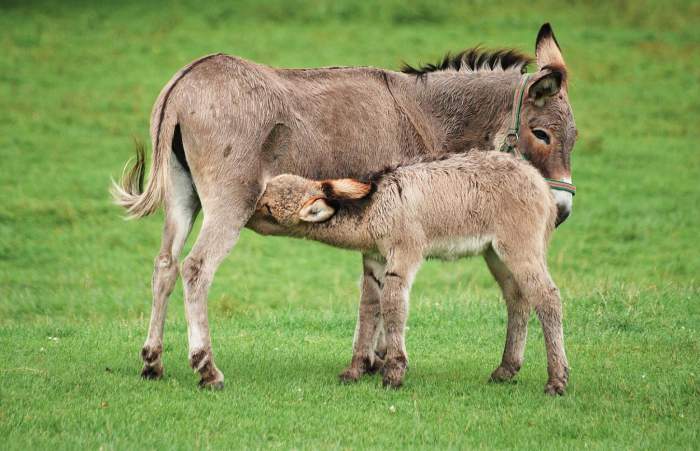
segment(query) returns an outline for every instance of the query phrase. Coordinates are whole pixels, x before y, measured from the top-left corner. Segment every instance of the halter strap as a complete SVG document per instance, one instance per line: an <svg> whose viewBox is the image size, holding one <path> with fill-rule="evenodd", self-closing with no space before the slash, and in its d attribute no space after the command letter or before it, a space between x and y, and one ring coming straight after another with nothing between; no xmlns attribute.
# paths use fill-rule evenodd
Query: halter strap
<svg viewBox="0 0 700 451"><path fill-rule="evenodd" d="M576 193L576 189L575 185L560 180L545 178L550 187L550 189L555 190L564 191L570 193L574 197Z"/></svg>
<svg viewBox="0 0 700 451"><path fill-rule="evenodd" d="M503 144L500 149L502 152L513 153L514 155L518 155L517 146L519 139L520 121L520 117L526 84L529 78L529 74L523 74L520 80L517 88L514 93L512 114L511 123L511 127L508 131Z"/></svg>
<svg viewBox="0 0 700 451"><path fill-rule="evenodd" d="M500 150L502 152L510 153L521 159L527 159L517 148L519 140L520 122L520 116L522 108L525 90L530 75L526 73L521 76L517 88L514 93L511 123L511 127L509 128ZM551 189L568 192L573 196L576 194L576 188L573 184L560 180L545 178Z"/></svg>

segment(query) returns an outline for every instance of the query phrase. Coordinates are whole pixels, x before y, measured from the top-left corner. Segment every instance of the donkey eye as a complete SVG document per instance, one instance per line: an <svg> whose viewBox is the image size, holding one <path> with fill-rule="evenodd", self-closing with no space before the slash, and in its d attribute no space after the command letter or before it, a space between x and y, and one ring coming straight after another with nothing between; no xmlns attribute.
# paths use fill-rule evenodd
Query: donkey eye
<svg viewBox="0 0 700 451"><path fill-rule="evenodd" d="M548 133L541 129L533 129L532 132L535 136L538 139L548 145L550 144L550 137Z"/></svg>

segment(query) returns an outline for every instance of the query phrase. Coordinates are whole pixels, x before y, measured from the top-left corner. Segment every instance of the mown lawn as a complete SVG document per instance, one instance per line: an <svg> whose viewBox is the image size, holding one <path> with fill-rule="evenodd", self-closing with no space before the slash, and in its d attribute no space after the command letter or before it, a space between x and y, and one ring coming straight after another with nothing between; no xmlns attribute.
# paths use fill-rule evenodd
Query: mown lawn
<svg viewBox="0 0 700 451"><path fill-rule="evenodd" d="M2 449L268 448L698 448L700 413L700 310L698 224L700 220L700 96L696 87L700 78L700 6L692 2L532 2L501 5L475 0L456 4L393 0L379 4L329 0L256 2L251 0L210 5L203 2L143 3L97 6L84 2L1 2L0 9L0 436ZM532 53L536 31L543 21L551 21L572 73L570 95L581 135L573 156L574 179L579 189L572 218L556 232L550 255L551 269L564 297L566 345L572 369L567 397L545 397L546 362L540 325L533 318L525 365L515 384L487 385L486 378L499 361L505 333L505 307L481 260L425 264L413 291L408 345L412 363L403 390L385 390L376 376L350 386L337 384L336 375L349 360L359 290L360 256L292 239L263 238L247 231L218 273L209 299L216 359L227 378L224 392L201 392L187 364L186 334L180 284L171 299L164 356L166 375L160 383L140 380L140 354L149 315L152 260L158 249L162 216L125 223L107 196L108 183L131 154L132 137L147 138L150 107L163 84L182 66L200 55L221 51L280 66L367 65L395 68L402 62L427 61L474 44L514 46Z"/></svg>

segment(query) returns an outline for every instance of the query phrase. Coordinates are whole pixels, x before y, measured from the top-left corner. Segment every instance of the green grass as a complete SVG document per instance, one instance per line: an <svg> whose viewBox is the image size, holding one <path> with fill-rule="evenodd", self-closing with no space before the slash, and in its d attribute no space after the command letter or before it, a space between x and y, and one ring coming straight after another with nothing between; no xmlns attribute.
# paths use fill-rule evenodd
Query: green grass
<svg viewBox="0 0 700 451"><path fill-rule="evenodd" d="M118 8L79 2L3 2L0 11L0 321L0 447L13 449L254 448L697 448L700 417L700 309L698 228L700 159L699 28L700 6L691 2L530 2L504 6L476 0L456 4L394 0L377 4L325 0L258 3L250 0L211 6L200 2L125 4ZM349 387L337 384L336 375L349 360L358 295L359 256L315 244L246 233L218 273L209 300L214 349L228 386L221 392L200 392L188 365L180 284L171 299L164 356L166 376L161 382L141 381L139 355L150 310L150 274L160 235L162 216L125 223L107 196L108 183L131 154L132 137L147 138L149 110L159 90L177 69L202 54L221 51L280 66L371 65L386 67L435 59L444 52L476 44L517 46L530 52L540 23L551 20L572 72L570 94L581 135L573 156L574 179L579 189L572 218L556 232L550 255L551 270L564 295L566 345L572 368L568 396L554 399L541 394L547 373L541 330L533 319L525 365L515 384L491 385L484 381L500 359L505 330L505 308L481 261L428 262L415 281L407 338L412 363L402 391L383 390L376 376Z"/></svg>

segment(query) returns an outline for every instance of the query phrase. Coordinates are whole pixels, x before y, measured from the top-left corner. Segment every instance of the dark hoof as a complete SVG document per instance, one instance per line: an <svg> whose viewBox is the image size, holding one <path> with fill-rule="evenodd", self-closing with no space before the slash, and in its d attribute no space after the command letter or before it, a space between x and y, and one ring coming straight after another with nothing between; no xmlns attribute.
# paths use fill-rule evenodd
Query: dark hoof
<svg viewBox="0 0 700 451"><path fill-rule="evenodd" d="M199 387L203 389L218 390L223 389L224 383L224 376L216 367L213 362L210 350L199 350L191 355L189 359L190 366L200 375Z"/></svg>
<svg viewBox="0 0 700 451"><path fill-rule="evenodd" d="M517 374L517 370L512 370L502 366L500 366L495 370L494 370L489 379L489 382L496 383L508 382L512 380L513 377Z"/></svg>
<svg viewBox="0 0 700 451"><path fill-rule="evenodd" d="M351 367L345 370L338 375L340 383L348 384L357 382L363 374L359 369Z"/></svg>
<svg viewBox="0 0 700 451"><path fill-rule="evenodd" d="M374 373L380 369L383 364L383 362L375 357L374 361L369 357L363 357L355 355L350 364L339 376L340 381L344 383L350 383L358 381L363 375Z"/></svg>
<svg viewBox="0 0 700 451"><path fill-rule="evenodd" d="M383 377L383 387L400 388L403 383L403 379L408 365L408 361L404 356L387 360L381 369L381 373Z"/></svg>
<svg viewBox="0 0 700 451"><path fill-rule="evenodd" d="M386 388L397 389L401 388L403 384L403 380L395 380L384 377L382 381L382 385Z"/></svg>
<svg viewBox="0 0 700 451"><path fill-rule="evenodd" d="M201 379L198 384L199 388L205 390L218 391L223 390L224 386L224 381L217 381L208 383L203 379Z"/></svg>
<svg viewBox="0 0 700 451"><path fill-rule="evenodd" d="M162 347L160 346L153 348L149 346L144 346L141 351L141 357L144 362L147 365L151 366L160 359L162 352Z"/></svg>
<svg viewBox="0 0 700 451"><path fill-rule="evenodd" d="M566 384L561 381L549 381L546 385L544 390L545 394L552 396L561 396L565 395Z"/></svg>
<svg viewBox="0 0 700 451"><path fill-rule="evenodd" d="M141 378L153 380L161 379L163 375L163 366L150 367L152 366L144 366L141 372Z"/></svg>
<svg viewBox="0 0 700 451"><path fill-rule="evenodd" d="M377 355L375 355L374 362L368 367L367 372L369 374L374 374L381 371L384 366L384 361Z"/></svg>

